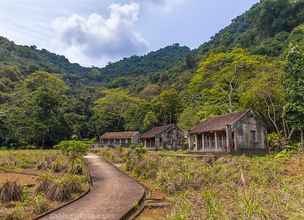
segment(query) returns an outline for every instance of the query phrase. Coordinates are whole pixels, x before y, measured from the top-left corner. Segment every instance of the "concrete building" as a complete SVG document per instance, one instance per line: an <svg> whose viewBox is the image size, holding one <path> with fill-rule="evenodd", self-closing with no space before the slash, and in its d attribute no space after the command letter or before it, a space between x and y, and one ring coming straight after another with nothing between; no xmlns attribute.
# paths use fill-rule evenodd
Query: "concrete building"
<svg viewBox="0 0 304 220"><path fill-rule="evenodd" d="M139 132L135 131L128 131L124 132L108 132L104 134L100 137L100 145L103 146L110 146L114 147L123 146L128 146L132 144L139 144L140 139L140 135Z"/></svg>
<svg viewBox="0 0 304 220"><path fill-rule="evenodd" d="M238 112L210 118L196 126L190 131L188 139L188 143L189 151L198 152L232 152L257 150L261 150L266 149L266 129L261 121L257 119L256 115L251 111L249 110L245 112Z"/></svg>
<svg viewBox="0 0 304 220"><path fill-rule="evenodd" d="M176 150L181 148L182 146L184 135L182 131L176 125L172 124L164 126L156 127L155 127L145 133L141 136L141 140L145 147L149 149L165 149Z"/></svg>

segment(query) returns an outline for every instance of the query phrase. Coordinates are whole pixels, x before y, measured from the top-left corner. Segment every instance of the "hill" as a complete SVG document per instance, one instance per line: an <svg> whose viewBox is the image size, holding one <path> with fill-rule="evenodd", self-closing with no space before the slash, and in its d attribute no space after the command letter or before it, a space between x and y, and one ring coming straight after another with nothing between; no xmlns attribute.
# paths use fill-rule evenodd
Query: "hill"
<svg viewBox="0 0 304 220"><path fill-rule="evenodd" d="M205 43L198 48L198 54L203 55L212 50L215 51L225 51L237 47L249 49L252 53L271 56L280 56L287 47L290 42L299 41L299 34L303 35L302 28L300 27L304 22L304 0L298 0L294 1L290 0L262 0L261 2L256 4L249 10L233 20L231 24L215 35L210 41Z"/></svg>
<svg viewBox="0 0 304 220"><path fill-rule="evenodd" d="M0 67L11 66L17 67L17 68L24 76L39 70L54 73L62 74L66 81L72 84L76 81L80 81L84 84L109 84L115 78L123 76L152 74L157 72L164 71L183 61L187 55L191 53L191 50L187 47L182 47L178 44L166 47L154 52L151 52L143 56L134 56L127 58L115 63L111 63L103 68L96 68L98 67L89 68L83 67L75 63L70 63L68 59L64 57L50 52L44 49L39 50L34 46L26 46L16 45L14 42L0 36Z"/></svg>

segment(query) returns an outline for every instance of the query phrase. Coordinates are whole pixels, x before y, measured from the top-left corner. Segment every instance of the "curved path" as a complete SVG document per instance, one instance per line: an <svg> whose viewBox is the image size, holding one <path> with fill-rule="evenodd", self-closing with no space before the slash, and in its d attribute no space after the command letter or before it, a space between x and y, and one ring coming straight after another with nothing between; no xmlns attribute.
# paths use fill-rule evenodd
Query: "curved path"
<svg viewBox="0 0 304 220"><path fill-rule="evenodd" d="M119 220L140 201L146 191L143 187L111 165L94 154L90 154L86 157L88 161L93 182L93 185L89 194L81 199L45 217L41 218L43 220Z"/></svg>

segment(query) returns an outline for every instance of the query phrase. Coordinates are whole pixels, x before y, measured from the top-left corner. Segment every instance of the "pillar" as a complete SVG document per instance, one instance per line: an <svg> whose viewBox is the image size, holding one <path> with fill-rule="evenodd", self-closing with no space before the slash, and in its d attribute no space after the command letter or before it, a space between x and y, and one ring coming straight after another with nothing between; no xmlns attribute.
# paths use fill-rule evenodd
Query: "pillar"
<svg viewBox="0 0 304 220"><path fill-rule="evenodd" d="M189 133L188 138L188 150L191 151L191 135Z"/></svg>
<svg viewBox="0 0 304 220"><path fill-rule="evenodd" d="M196 134L195 137L195 144L196 142L195 147L195 151L198 152L198 134Z"/></svg>
<svg viewBox="0 0 304 220"><path fill-rule="evenodd" d="M215 143L215 147L217 151L218 149L218 143L217 132L214 133Z"/></svg>
<svg viewBox="0 0 304 220"><path fill-rule="evenodd" d="M144 139L144 147L147 148L147 141L148 140Z"/></svg>
<svg viewBox="0 0 304 220"><path fill-rule="evenodd" d="M226 128L226 144L227 148L226 150L227 152L231 152L233 150L232 147L233 146L232 141L233 143L232 136L232 129L230 125L227 125Z"/></svg>
<svg viewBox="0 0 304 220"><path fill-rule="evenodd" d="M205 149L205 135L206 134L202 133L202 150L204 153Z"/></svg>

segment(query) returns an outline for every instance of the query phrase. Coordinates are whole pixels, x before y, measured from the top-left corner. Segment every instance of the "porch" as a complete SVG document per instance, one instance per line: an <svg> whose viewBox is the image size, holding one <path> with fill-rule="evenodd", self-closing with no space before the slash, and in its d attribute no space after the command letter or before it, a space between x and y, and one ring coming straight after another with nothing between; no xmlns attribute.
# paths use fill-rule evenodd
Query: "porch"
<svg viewBox="0 0 304 220"><path fill-rule="evenodd" d="M146 148L150 148L151 149L156 148L156 139L154 136L153 138L149 138L143 139L145 149Z"/></svg>
<svg viewBox="0 0 304 220"><path fill-rule="evenodd" d="M191 152L229 152L233 149L234 149L233 133L228 129L227 130L211 131L204 132L200 133L195 133L191 134L188 138L188 145L189 143L188 150Z"/></svg>
<svg viewBox="0 0 304 220"><path fill-rule="evenodd" d="M124 139L101 139L100 142L103 146L127 146L131 144L132 140L133 139L126 138Z"/></svg>

